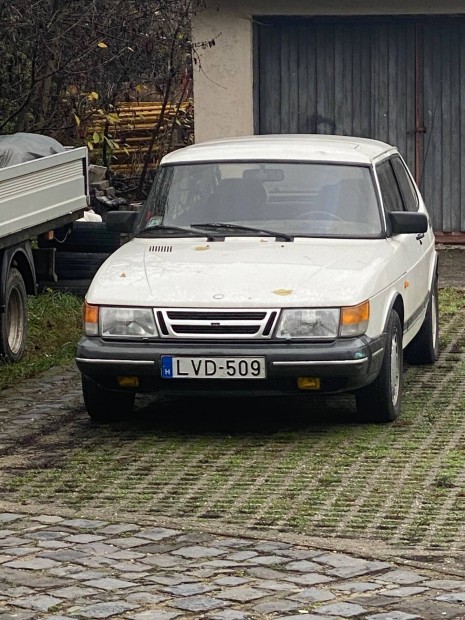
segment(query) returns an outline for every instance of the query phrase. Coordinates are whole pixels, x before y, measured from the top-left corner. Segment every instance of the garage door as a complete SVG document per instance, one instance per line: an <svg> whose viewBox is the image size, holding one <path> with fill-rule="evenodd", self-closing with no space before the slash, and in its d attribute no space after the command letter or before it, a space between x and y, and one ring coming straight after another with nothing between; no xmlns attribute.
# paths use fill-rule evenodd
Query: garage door
<svg viewBox="0 0 465 620"><path fill-rule="evenodd" d="M461 66L465 67L465 18L443 19L363 18L289 20L263 17L255 21L255 133L325 133L373 137L396 145L413 171L427 201L439 241L443 233L456 235L458 240L465 227L465 168L462 175L462 155L465 151L465 82L461 75Z"/></svg>

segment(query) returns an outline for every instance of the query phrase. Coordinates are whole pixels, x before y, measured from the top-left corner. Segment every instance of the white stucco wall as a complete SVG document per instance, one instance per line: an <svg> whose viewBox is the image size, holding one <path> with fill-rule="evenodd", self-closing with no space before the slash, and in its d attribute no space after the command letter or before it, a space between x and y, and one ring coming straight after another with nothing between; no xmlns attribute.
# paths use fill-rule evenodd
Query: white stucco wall
<svg viewBox="0 0 465 620"><path fill-rule="evenodd" d="M198 11L193 20L194 72L195 138L196 142L218 137L253 134L253 64L252 17L262 15L274 16L279 15L300 16L335 15L413 15L456 14L465 13L465 0L248 0L206 0L207 7ZM201 44L213 40L216 44L211 47Z"/></svg>
<svg viewBox="0 0 465 620"><path fill-rule="evenodd" d="M220 10L205 10L200 12L194 20L193 27L194 57L194 74L195 138L196 142L215 137L239 135L253 133L252 68L252 21L249 13L236 9L225 8ZM203 49L198 43L215 40L215 46ZM200 114L196 115L199 108Z"/></svg>

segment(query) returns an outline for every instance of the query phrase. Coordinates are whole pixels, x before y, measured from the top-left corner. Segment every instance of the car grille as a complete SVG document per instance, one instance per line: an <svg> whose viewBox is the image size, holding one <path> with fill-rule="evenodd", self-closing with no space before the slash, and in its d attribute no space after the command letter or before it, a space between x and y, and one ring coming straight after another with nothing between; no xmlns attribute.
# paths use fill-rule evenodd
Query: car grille
<svg viewBox="0 0 465 620"><path fill-rule="evenodd" d="M226 338L241 339L239 338L257 339L270 338L278 317L278 310L274 309L258 310L239 310L235 309L213 310L171 309L157 309L155 313L160 335L167 338L200 338L205 339Z"/></svg>

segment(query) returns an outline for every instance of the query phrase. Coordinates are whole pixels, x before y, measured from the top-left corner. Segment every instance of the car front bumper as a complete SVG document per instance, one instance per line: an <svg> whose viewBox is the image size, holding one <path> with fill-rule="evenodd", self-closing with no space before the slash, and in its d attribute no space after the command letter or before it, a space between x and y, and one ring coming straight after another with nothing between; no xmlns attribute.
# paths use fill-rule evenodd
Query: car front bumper
<svg viewBox="0 0 465 620"><path fill-rule="evenodd" d="M83 337L78 344L75 363L82 374L92 379L103 387L111 389L122 389L121 377L132 379L124 389L142 393L183 394L203 395L208 394L300 394L304 391L298 387L298 378L318 379L313 390L322 393L350 392L371 383L379 373L383 357L385 336L372 340L365 337L338 340L327 343L267 342L244 343L221 341L209 342L177 341L125 342ZM250 379L162 378L161 355L170 355L176 357L219 358L265 357L266 379Z"/></svg>

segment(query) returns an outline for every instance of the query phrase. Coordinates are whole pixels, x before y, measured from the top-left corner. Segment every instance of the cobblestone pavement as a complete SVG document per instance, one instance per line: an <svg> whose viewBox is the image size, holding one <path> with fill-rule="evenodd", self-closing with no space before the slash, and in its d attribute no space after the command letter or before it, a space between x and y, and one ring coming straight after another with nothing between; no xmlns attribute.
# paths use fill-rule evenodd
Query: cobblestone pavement
<svg viewBox="0 0 465 620"><path fill-rule="evenodd" d="M278 620L336 620L354 618L368 620L465 619L465 580L440 572L404 566L349 554L278 541L186 531L165 527L142 526L131 522L111 523L101 520L7 512L0 514L0 619L34 620L38 619L57 620L112 618L138 620L200 619L219 620L273 619Z"/></svg>
<svg viewBox="0 0 465 620"><path fill-rule="evenodd" d="M84 508L22 501L2 487L0 475L0 620L82 620L102 618L137 620L205 619L212 620L345 620L353 618L360 620L465 620L465 557L463 551L435 554L434 549L404 555L378 543L363 541L342 542L332 538L318 539L269 531L258 533L239 527L202 524L186 519L144 519L140 512L132 516ZM44 374L40 379L22 384L21 388L2 392L0 403L0 453L14 454L14 447L36 439L39 447L41 430L83 407L75 366ZM461 275L454 257L449 258L456 267L452 286Z"/></svg>
<svg viewBox="0 0 465 620"><path fill-rule="evenodd" d="M376 543L356 541L349 545L335 539L310 540L301 536L270 532L260 535L237 527L195 527L187 520L144 520L140 514L135 518L118 518L117 513L95 514L90 511L30 503L18 504L0 486L0 620L61 620L105 618L136 620L206 619L213 620L296 620L303 617L312 620L414 620L465 619L465 567L463 554L435 555L433 551L403 557ZM48 373L18 390L5 390L0 407L0 447L8 449L35 428L83 405L75 368L71 367Z"/></svg>

